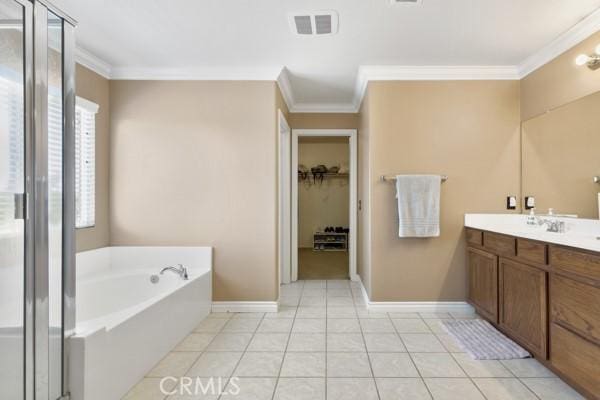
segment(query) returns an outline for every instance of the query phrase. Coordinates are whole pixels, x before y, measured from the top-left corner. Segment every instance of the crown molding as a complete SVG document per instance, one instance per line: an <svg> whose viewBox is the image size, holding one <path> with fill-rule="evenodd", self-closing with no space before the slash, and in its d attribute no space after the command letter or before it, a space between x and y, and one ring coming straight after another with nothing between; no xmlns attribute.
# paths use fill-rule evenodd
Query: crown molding
<svg viewBox="0 0 600 400"><path fill-rule="evenodd" d="M289 73L286 67L283 67L281 70L279 75L276 80L284 101L286 104L289 112L293 112L292 110L295 104L293 92L289 78Z"/></svg>
<svg viewBox="0 0 600 400"><path fill-rule="evenodd" d="M357 109L353 103L295 103L292 108L291 112L296 113L356 113Z"/></svg>
<svg viewBox="0 0 600 400"><path fill-rule="evenodd" d="M107 79L111 79L112 66L98 57L86 50L78 46L77 45L75 55L75 62L97 73Z"/></svg>
<svg viewBox="0 0 600 400"><path fill-rule="evenodd" d="M519 80L518 68L514 66L361 66L359 70L359 76L363 76L359 81L359 85L365 86L363 80L372 81L408 81L431 80Z"/></svg>
<svg viewBox="0 0 600 400"><path fill-rule="evenodd" d="M245 81L276 81L281 74L282 66L266 66L264 67L212 67L190 68L142 68L118 67L112 69L111 79L116 80L185 80L232 81L236 80Z"/></svg>
<svg viewBox="0 0 600 400"><path fill-rule="evenodd" d="M526 59L518 66L520 80L578 44L600 30L600 8L595 11L558 37L550 43Z"/></svg>

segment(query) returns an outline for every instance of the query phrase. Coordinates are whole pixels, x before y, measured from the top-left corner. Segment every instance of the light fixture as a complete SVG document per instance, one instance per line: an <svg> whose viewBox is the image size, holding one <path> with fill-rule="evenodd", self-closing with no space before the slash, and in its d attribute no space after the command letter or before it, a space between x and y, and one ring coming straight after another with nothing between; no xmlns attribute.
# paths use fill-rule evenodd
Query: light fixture
<svg viewBox="0 0 600 400"><path fill-rule="evenodd" d="M600 69L600 44L595 49L595 54L589 55L584 54L580 54L575 60L576 66L582 66L587 65L591 70L595 70Z"/></svg>

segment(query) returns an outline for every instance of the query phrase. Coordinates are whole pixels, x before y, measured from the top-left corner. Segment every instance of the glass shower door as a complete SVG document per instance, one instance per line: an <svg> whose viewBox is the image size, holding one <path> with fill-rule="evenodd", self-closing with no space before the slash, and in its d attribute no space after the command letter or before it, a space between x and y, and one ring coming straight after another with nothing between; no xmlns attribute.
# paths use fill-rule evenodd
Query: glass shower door
<svg viewBox="0 0 600 400"><path fill-rule="evenodd" d="M25 210L25 172L26 164L25 145L26 141L25 122L25 16L26 6L13 0L0 0L0 355L0 399L22 399L25 395L25 241L26 228L24 216Z"/></svg>

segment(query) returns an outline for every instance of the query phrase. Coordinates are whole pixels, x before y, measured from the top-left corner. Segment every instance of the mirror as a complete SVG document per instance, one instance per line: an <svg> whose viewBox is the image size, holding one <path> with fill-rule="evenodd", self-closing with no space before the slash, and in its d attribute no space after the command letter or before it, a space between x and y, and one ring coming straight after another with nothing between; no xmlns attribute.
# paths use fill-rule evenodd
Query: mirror
<svg viewBox="0 0 600 400"><path fill-rule="evenodd" d="M580 218L599 219L600 183L594 183L594 176L600 176L600 91L565 105L527 121L522 124L522 195L535 197L537 214L546 214L549 208L553 208L556 214L576 215Z"/></svg>

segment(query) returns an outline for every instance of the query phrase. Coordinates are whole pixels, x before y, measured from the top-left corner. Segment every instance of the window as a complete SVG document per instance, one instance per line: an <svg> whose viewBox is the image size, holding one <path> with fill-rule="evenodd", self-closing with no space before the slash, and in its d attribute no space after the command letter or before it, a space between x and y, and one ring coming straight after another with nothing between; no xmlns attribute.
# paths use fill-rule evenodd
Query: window
<svg viewBox="0 0 600 400"><path fill-rule="evenodd" d="M76 140L75 162L76 166L76 228L83 228L95 226L95 117L98 110L98 105L82 98L77 97L75 114L76 120L75 132Z"/></svg>

